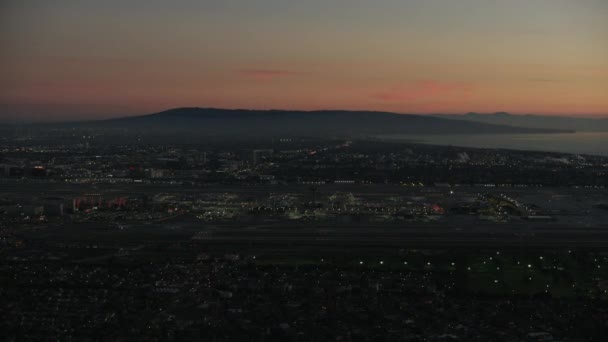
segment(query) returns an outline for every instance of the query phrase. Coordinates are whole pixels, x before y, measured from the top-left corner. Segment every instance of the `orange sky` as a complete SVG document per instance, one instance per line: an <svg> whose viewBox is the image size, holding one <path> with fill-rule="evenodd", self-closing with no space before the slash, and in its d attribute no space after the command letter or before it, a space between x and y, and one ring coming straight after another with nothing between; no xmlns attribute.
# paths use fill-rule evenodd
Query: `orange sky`
<svg viewBox="0 0 608 342"><path fill-rule="evenodd" d="M0 118L84 119L146 113L181 106L240 108L311 109L364 109L414 113L507 112L591 116L608 116L608 2L603 0L423 0L402 1L394 0L313 0L297 4L277 0L173 1L120 1L60 0L52 2L37 0L8 1L0 3L0 63Z"/></svg>

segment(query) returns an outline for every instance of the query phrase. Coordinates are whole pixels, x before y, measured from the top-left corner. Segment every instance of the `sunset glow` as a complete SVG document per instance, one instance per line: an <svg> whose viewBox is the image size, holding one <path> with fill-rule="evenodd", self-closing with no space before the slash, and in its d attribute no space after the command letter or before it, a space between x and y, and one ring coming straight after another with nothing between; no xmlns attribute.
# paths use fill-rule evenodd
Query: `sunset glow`
<svg viewBox="0 0 608 342"><path fill-rule="evenodd" d="M604 0L468 0L464 1L438 0L362 0L286 1L274 0L170 1L10 0L0 3L0 45L0 118L70 119L77 118L88 119L154 112L173 107L190 106L234 108L327 109L359 109L413 113L506 112L590 116L608 116L608 2Z"/></svg>

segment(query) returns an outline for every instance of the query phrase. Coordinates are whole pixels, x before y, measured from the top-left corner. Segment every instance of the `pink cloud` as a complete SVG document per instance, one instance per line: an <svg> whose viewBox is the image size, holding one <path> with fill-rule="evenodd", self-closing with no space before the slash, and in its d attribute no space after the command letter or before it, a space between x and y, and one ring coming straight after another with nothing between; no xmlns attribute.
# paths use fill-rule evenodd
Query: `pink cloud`
<svg viewBox="0 0 608 342"><path fill-rule="evenodd" d="M237 72L242 75L257 80L270 80L283 77L287 77L302 74L299 72L287 70L273 69L242 69Z"/></svg>
<svg viewBox="0 0 608 342"><path fill-rule="evenodd" d="M392 88L389 90L372 94L373 98L387 102L402 102L425 101L449 97L450 98L467 98L473 93L473 85L466 83L458 83L444 82L433 80L423 80Z"/></svg>

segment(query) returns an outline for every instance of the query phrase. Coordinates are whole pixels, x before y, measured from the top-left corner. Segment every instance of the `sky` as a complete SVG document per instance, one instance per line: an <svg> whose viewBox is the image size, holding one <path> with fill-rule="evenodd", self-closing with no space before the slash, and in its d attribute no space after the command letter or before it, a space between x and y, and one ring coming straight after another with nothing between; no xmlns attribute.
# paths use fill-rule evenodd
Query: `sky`
<svg viewBox="0 0 608 342"><path fill-rule="evenodd" d="M312 110L319 109L373 110L423 114L428 113L505 112L582 116L608 116L608 0L249 0L0 0L0 120L45 120L94 119L155 112L174 107L203 107Z"/></svg>

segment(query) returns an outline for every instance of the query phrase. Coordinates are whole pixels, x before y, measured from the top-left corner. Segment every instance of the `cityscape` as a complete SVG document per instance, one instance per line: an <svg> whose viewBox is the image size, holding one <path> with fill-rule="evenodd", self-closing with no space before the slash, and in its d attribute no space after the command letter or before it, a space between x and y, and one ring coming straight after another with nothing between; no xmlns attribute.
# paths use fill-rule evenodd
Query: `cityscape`
<svg viewBox="0 0 608 342"><path fill-rule="evenodd" d="M273 138L256 142L189 145L155 144L138 137L106 136L104 132L67 130L19 139L5 138L2 145L0 206L2 254L3 331L15 339L45 339L49 334L85 340L93 332L105 333L108 339L171 339L304 340L389 338L394 340L445 339L506 340L600 339L606 331L608 288L608 226L608 157L508 150L447 147L366 139Z"/></svg>
<svg viewBox="0 0 608 342"><path fill-rule="evenodd" d="M276 0L1 0L0 11L0 342L260 341L563 342L606 341L608 327L608 0L314 0L298 1Z"/></svg>

